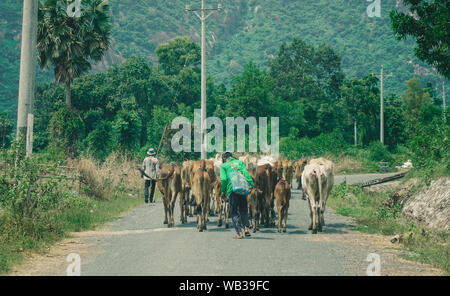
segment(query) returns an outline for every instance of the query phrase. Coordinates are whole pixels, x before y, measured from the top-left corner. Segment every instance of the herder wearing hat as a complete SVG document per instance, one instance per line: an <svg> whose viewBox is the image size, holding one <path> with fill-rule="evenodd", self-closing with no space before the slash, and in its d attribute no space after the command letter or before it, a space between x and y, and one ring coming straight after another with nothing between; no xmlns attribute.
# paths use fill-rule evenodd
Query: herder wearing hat
<svg viewBox="0 0 450 296"><path fill-rule="evenodd" d="M142 171L141 177L143 177L145 181L145 192L144 190L145 198L145 203L148 204L149 190L151 184L150 203L154 203L154 200L153 200L156 182L156 178L158 177L159 171L159 165L156 155L154 148L150 148L147 152L147 157L143 161L142 168L141 173Z"/></svg>

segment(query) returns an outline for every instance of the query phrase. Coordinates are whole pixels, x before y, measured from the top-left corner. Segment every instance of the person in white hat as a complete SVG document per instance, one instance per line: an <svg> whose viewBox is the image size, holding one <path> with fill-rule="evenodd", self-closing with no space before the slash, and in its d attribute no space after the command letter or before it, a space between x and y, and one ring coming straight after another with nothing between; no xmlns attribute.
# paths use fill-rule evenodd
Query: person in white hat
<svg viewBox="0 0 450 296"><path fill-rule="evenodd" d="M145 203L148 204L149 200L149 188L151 185L150 199L150 203L154 203L154 200L153 200L156 182L156 179L159 173L159 165L155 150L151 147L147 152L147 157L143 161L142 165L141 176L145 181L145 188L144 193L145 199Z"/></svg>

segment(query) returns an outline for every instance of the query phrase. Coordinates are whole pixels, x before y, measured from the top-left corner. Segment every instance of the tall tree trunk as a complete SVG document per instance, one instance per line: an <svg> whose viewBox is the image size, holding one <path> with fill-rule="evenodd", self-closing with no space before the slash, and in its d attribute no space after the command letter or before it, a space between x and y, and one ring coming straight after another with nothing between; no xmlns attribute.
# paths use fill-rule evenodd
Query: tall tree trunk
<svg viewBox="0 0 450 296"><path fill-rule="evenodd" d="M38 0L24 0L23 11L22 33L21 50L20 75L18 103L17 124L17 131L16 135L17 139L26 139L27 119L28 113L33 113L33 103L35 79L36 57L37 22L38 12Z"/></svg>
<svg viewBox="0 0 450 296"><path fill-rule="evenodd" d="M357 146L357 123L355 119L354 124L354 145Z"/></svg>
<svg viewBox="0 0 450 296"><path fill-rule="evenodd" d="M66 82L66 104L69 109L72 109L71 98L71 84L70 82Z"/></svg>

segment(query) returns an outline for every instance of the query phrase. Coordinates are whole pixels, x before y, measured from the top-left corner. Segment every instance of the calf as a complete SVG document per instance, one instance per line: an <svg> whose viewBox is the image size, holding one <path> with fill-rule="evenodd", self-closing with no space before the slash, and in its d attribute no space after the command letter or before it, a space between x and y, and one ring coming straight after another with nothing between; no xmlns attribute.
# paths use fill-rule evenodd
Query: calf
<svg viewBox="0 0 450 296"><path fill-rule="evenodd" d="M310 161L305 167L302 176L302 190L306 193L309 203L311 223L308 229L312 230L312 233L315 234L322 231L322 227L325 225L324 218L325 205L334 182L334 177L333 172L334 166L332 162L323 158L318 158Z"/></svg>
<svg viewBox="0 0 450 296"><path fill-rule="evenodd" d="M180 220L182 224L188 223L187 222L187 217L189 214L189 199L190 185L182 179L182 188L180 196Z"/></svg>
<svg viewBox="0 0 450 296"><path fill-rule="evenodd" d="M286 232L287 224L288 211L291 194L290 184L286 180L282 179L277 183L274 194L276 202L278 213L278 232ZM283 229L282 224L284 220Z"/></svg>
<svg viewBox="0 0 450 296"><path fill-rule="evenodd" d="M191 185L190 178L193 165L193 161L189 160L183 162L181 172L182 181L184 185L183 186L183 197L185 200L187 204L186 208L187 210L186 214L190 217L194 216L193 215L193 207L194 201L190 199L190 194L191 190L190 189Z"/></svg>
<svg viewBox="0 0 450 296"><path fill-rule="evenodd" d="M207 229L207 222L209 210L211 187L210 175L208 173L206 167L206 161L202 160L196 165L196 169L191 172L191 186L192 194L194 197L196 205L197 219L197 227L200 232Z"/></svg>
<svg viewBox="0 0 450 296"><path fill-rule="evenodd" d="M163 195L163 201L165 214L165 218L163 223L168 225L169 228L174 226L174 220L173 215L175 203L178 194L182 192L181 172L180 168L172 165L166 165L161 169L160 176L157 180L159 188Z"/></svg>

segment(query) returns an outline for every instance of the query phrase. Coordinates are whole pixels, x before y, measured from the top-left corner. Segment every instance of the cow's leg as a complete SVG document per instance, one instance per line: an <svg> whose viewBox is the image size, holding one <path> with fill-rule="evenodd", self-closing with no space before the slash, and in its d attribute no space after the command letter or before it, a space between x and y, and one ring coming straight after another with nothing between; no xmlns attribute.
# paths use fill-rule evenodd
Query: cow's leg
<svg viewBox="0 0 450 296"><path fill-rule="evenodd" d="M203 219L202 228L203 230L207 230L208 215L210 211L209 203L205 201L205 202L202 208L203 208L203 212L202 213Z"/></svg>
<svg viewBox="0 0 450 296"><path fill-rule="evenodd" d="M278 211L278 232L281 232L281 228L283 216L282 214L283 210L283 206L281 205L277 205Z"/></svg>
<svg viewBox="0 0 450 296"><path fill-rule="evenodd" d="M312 230L313 226L313 210L312 208L310 199L308 197L308 202L310 213L310 224L308 228L308 230Z"/></svg>
<svg viewBox="0 0 450 296"><path fill-rule="evenodd" d="M222 201L220 196L219 196L216 201L218 210L217 209L218 219L218 227L221 227L222 225L222 209L223 201Z"/></svg>
<svg viewBox="0 0 450 296"><path fill-rule="evenodd" d="M274 200L273 198L270 205L271 217L271 226L275 226L276 217L275 217L276 215L274 207Z"/></svg>
<svg viewBox="0 0 450 296"><path fill-rule="evenodd" d="M197 206L197 225L198 223L197 227L200 233L201 232L203 231L203 227L202 222L203 224L202 213L202 206L200 205L201 206Z"/></svg>
<svg viewBox="0 0 450 296"><path fill-rule="evenodd" d="M283 232L286 232L287 226L288 210L288 205L285 205L284 210L283 216L284 218L284 223Z"/></svg>
<svg viewBox="0 0 450 296"><path fill-rule="evenodd" d="M185 222L185 211L184 202L185 194L183 191L180 195L180 203L179 201L180 209L180 221L183 225Z"/></svg>
<svg viewBox="0 0 450 296"><path fill-rule="evenodd" d="M254 220L254 229L253 227L254 234L258 229L259 231L259 227L260 211L260 206L258 198L258 196L257 195L257 199L255 203L252 211L253 211L252 215Z"/></svg>
<svg viewBox="0 0 450 296"><path fill-rule="evenodd" d="M229 227L229 215L230 209L229 204L229 200L227 201L225 201L225 228L228 229Z"/></svg>
<svg viewBox="0 0 450 296"><path fill-rule="evenodd" d="M167 201L165 197L163 197L164 210L165 214L165 218L163 224L168 224L168 206Z"/></svg>

